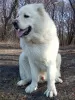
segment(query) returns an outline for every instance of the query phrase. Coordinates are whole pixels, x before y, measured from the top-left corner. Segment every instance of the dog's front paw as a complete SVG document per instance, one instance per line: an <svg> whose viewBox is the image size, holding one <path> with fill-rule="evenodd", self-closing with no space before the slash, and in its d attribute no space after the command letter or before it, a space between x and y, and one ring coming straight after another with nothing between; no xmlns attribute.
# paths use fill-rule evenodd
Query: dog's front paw
<svg viewBox="0 0 75 100"><path fill-rule="evenodd" d="M56 84L57 82L62 83L63 83L63 80L61 78L57 78L56 80Z"/></svg>
<svg viewBox="0 0 75 100"><path fill-rule="evenodd" d="M54 96L52 95L57 96L57 91L52 90L48 90L48 88L44 93L46 96L52 98Z"/></svg>
<svg viewBox="0 0 75 100"><path fill-rule="evenodd" d="M17 86L22 86L26 84L26 81L24 80L19 80L21 81L17 82Z"/></svg>
<svg viewBox="0 0 75 100"><path fill-rule="evenodd" d="M33 84L30 84L25 90L26 93L30 93L36 90L37 89L37 85Z"/></svg>

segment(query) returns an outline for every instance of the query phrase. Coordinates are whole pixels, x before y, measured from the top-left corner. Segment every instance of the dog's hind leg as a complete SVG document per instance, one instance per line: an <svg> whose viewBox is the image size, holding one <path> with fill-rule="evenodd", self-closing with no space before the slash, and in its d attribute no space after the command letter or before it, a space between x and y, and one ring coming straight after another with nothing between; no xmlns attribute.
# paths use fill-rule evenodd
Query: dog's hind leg
<svg viewBox="0 0 75 100"><path fill-rule="evenodd" d="M19 60L19 71L21 79L17 84L19 86L27 84L30 80L31 82L31 73L29 64L28 59L25 55L25 53L23 51L20 55Z"/></svg>
<svg viewBox="0 0 75 100"><path fill-rule="evenodd" d="M62 83L64 81L60 78L61 76L60 68L61 66L61 55L58 53L56 61L56 66L57 70L56 75L56 80L55 78L56 82Z"/></svg>

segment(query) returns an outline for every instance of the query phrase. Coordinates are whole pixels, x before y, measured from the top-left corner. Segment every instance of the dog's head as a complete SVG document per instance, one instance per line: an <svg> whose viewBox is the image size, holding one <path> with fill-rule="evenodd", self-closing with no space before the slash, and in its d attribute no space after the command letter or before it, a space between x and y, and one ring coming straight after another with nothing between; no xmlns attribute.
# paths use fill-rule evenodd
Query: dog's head
<svg viewBox="0 0 75 100"><path fill-rule="evenodd" d="M24 6L19 9L17 16L13 23L14 26L17 32L18 37L20 37L24 39L29 42L30 41L34 41L35 43L39 43L48 42L50 39L50 35L52 38L52 35L55 36L54 34L58 33L56 32L56 28L55 25L50 17L44 8L44 5L42 4L28 4Z"/></svg>
<svg viewBox="0 0 75 100"><path fill-rule="evenodd" d="M13 21L13 24L15 28L17 31L17 35L20 37L26 36L30 34L31 32L36 33L40 33L37 31L41 31L43 25L44 17L44 11L45 13L43 4L29 4L27 5L26 5L21 8L20 9L18 12L16 19Z"/></svg>

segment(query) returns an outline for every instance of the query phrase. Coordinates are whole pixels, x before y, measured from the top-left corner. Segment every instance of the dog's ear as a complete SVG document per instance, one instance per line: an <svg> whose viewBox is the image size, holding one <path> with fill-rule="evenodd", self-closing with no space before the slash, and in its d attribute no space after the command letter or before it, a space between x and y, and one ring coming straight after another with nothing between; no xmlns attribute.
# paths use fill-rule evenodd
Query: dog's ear
<svg viewBox="0 0 75 100"><path fill-rule="evenodd" d="M40 15L43 16L44 12L45 9L43 4L41 3L37 4L36 3L37 10Z"/></svg>

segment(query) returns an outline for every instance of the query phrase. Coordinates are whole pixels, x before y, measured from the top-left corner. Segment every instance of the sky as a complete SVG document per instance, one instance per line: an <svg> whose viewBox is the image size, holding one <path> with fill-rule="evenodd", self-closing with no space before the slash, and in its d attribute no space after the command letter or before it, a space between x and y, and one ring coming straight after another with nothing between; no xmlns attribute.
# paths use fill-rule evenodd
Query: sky
<svg viewBox="0 0 75 100"><path fill-rule="evenodd" d="M57 0L59 1L63 1L67 3L68 3L68 0Z"/></svg>

